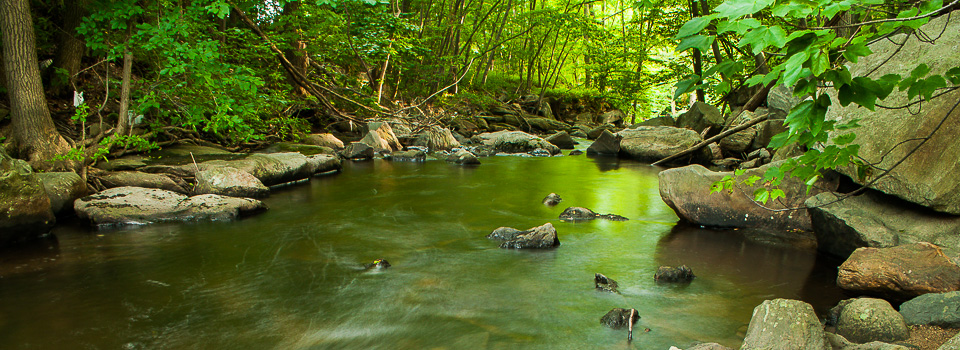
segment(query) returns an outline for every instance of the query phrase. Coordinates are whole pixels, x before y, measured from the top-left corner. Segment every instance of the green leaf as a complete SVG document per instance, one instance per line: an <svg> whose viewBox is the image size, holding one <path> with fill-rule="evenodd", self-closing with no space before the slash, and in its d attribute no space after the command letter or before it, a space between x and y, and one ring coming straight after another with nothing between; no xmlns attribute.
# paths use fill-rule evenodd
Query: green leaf
<svg viewBox="0 0 960 350"><path fill-rule="evenodd" d="M715 8L715 12L719 13L720 17L731 18L738 18L758 12L772 5L776 0L727 0Z"/></svg>
<svg viewBox="0 0 960 350"><path fill-rule="evenodd" d="M714 36L694 35L683 38L676 49L677 52L681 52L686 50L692 48L698 49L702 51L707 51L713 42L714 40Z"/></svg>
<svg viewBox="0 0 960 350"><path fill-rule="evenodd" d="M811 1L801 0L794 0L775 6L772 10L772 14L777 17L791 17L798 18L807 17L815 13L817 8L817 4Z"/></svg>
<svg viewBox="0 0 960 350"><path fill-rule="evenodd" d="M837 136L833 138L833 142L838 145L845 145L850 143L855 140L856 136L856 134L852 133L847 133L849 134L845 134Z"/></svg>
<svg viewBox="0 0 960 350"><path fill-rule="evenodd" d="M808 52L800 52L793 55L786 60L783 76L783 84L787 86L794 86L798 80L802 77L803 69L802 65L806 62L809 57Z"/></svg>
<svg viewBox="0 0 960 350"><path fill-rule="evenodd" d="M754 200L761 203L766 204L770 196L770 194L768 190L764 188L758 188L758 189L754 191Z"/></svg>
<svg viewBox="0 0 960 350"><path fill-rule="evenodd" d="M786 32L779 26L761 26L747 32L738 43L738 46L743 47L750 46L753 53L758 54L768 47L773 46L781 49L786 43Z"/></svg>
<svg viewBox="0 0 960 350"><path fill-rule="evenodd" d="M825 72L830 66L829 55L821 50L817 50L811 58L811 71L815 76L819 76Z"/></svg>
<svg viewBox="0 0 960 350"><path fill-rule="evenodd" d="M949 81L953 84L958 85L960 85L960 67L954 67L950 69L944 74Z"/></svg>
<svg viewBox="0 0 960 350"><path fill-rule="evenodd" d="M679 30L676 36L677 40L678 39L697 34L710 24L711 21L717 17L716 13L711 15L698 17L692 19L686 22Z"/></svg>
<svg viewBox="0 0 960 350"><path fill-rule="evenodd" d="M743 18L743 19L724 21L719 22L717 28L719 34L730 32L734 32L739 35L743 35L746 31L762 26L762 24L759 20L752 18Z"/></svg>
<svg viewBox="0 0 960 350"><path fill-rule="evenodd" d="M873 53L867 46L861 43L849 45L843 53L843 55L846 59L852 63L857 63L860 56L861 57L867 56Z"/></svg>
<svg viewBox="0 0 960 350"><path fill-rule="evenodd" d="M737 61L727 60L729 61L724 61L719 64L713 66L703 73L705 77L709 77L716 73L718 73L729 76L737 74L744 69L744 65Z"/></svg>
<svg viewBox="0 0 960 350"><path fill-rule="evenodd" d="M911 99L919 95L928 100L932 98L933 93L940 88L946 87L946 80L941 76L935 75L924 79L918 80L913 84L912 84L908 90L908 98Z"/></svg>
<svg viewBox="0 0 960 350"><path fill-rule="evenodd" d="M779 198L785 198L785 194L783 190L778 188L771 191L771 200L777 201L776 200Z"/></svg>
<svg viewBox="0 0 960 350"><path fill-rule="evenodd" d="M760 180L762 178L756 175L753 175L742 181L742 183L748 186L755 186L756 182Z"/></svg>
<svg viewBox="0 0 960 350"><path fill-rule="evenodd" d="M678 98L682 95L689 92L694 90L698 82L701 78L695 75L691 75L688 79L682 80L678 82L674 85L676 88L674 95L674 99Z"/></svg>

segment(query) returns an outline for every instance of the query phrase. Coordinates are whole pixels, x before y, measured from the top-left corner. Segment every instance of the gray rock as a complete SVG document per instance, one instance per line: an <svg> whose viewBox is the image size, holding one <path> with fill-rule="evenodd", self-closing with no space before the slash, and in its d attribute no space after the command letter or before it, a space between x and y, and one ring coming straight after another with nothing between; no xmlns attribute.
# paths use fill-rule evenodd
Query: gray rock
<svg viewBox="0 0 960 350"><path fill-rule="evenodd" d="M374 150L374 153L388 153L393 151L393 149L390 145L388 141L383 139L380 134L375 131L369 131L359 142L369 146Z"/></svg>
<svg viewBox="0 0 960 350"><path fill-rule="evenodd" d="M677 267L665 266L660 266L655 273L654 280L658 282L671 283L689 283L696 277L690 268L684 264Z"/></svg>
<svg viewBox="0 0 960 350"><path fill-rule="evenodd" d="M758 228L781 231L797 230L808 233L812 228L807 211L803 209L773 212L759 206L752 201L754 188L743 185L734 187L733 193L726 191L711 193L711 185L726 176L734 176L733 172L713 172L699 165L692 165L684 167L669 169L659 173L660 195L664 202L673 209L681 219L701 226L716 227ZM786 176L779 187L787 196L777 201L769 201L766 206L774 209L803 208L803 201L808 197L805 183L796 178ZM769 167L780 164L771 164L759 168L746 171L737 181L756 175L762 178ZM836 184L820 180L809 194L814 195L826 190L834 189ZM817 244L811 232L800 243L813 247Z"/></svg>
<svg viewBox="0 0 960 350"><path fill-rule="evenodd" d="M330 172L342 170L342 164L340 158L334 155L318 154L318 155L307 156L307 163L313 170L313 174L320 174Z"/></svg>
<svg viewBox="0 0 960 350"><path fill-rule="evenodd" d="M791 109L802 101L801 97L797 97L793 95L793 89L782 84L780 84L771 89L767 97L767 105L771 114L781 119L785 118L789 113Z"/></svg>
<svg viewBox="0 0 960 350"><path fill-rule="evenodd" d="M687 349L688 350L734 350L730 348L717 343L701 343Z"/></svg>
<svg viewBox="0 0 960 350"><path fill-rule="evenodd" d="M587 154L610 155L617 155L620 150L620 137L604 129L598 138L588 147Z"/></svg>
<svg viewBox="0 0 960 350"><path fill-rule="evenodd" d="M252 154L242 159L230 160L217 160L200 163L199 167L201 171L209 168L227 166L236 168L252 175L259 179L264 185L269 186L308 178L313 175L316 169L303 154L295 152L287 152L285 153L264 153Z"/></svg>
<svg viewBox="0 0 960 350"><path fill-rule="evenodd" d="M921 295L900 305L900 311L908 325L933 325L948 328L960 328L960 291L955 291L944 293L933 293Z"/></svg>
<svg viewBox="0 0 960 350"><path fill-rule="evenodd" d="M626 116L623 112L618 109L616 109L604 113L600 115L599 120L601 124L622 125Z"/></svg>
<svg viewBox="0 0 960 350"><path fill-rule="evenodd" d="M601 324L607 327L615 329L621 329L629 326L632 317L632 323L635 325L640 318L639 313L632 309L614 308L602 317L600 321Z"/></svg>
<svg viewBox="0 0 960 350"><path fill-rule="evenodd" d="M830 347L826 341L823 329L812 306L799 300L775 299L765 301L754 309L741 350L797 349L814 350L830 350Z"/></svg>
<svg viewBox="0 0 960 350"><path fill-rule="evenodd" d="M426 154L423 150L412 149L407 151L396 151L384 157L393 161L401 161L422 162L426 160Z"/></svg>
<svg viewBox="0 0 960 350"><path fill-rule="evenodd" d="M945 343L940 347L939 346L938 350L953 350L960 349L960 334L958 334L952 338Z"/></svg>
<svg viewBox="0 0 960 350"><path fill-rule="evenodd" d="M669 116L662 116L648 119L636 124L631 125L629 128L631 129L635 128L639 126L669 126L673 127L676 126L676 122L673 117Z"/></svg>
<svg viewBox="0 0 960 350"><path fill-rule="evenodd" d="M768 120L761 122L753 127L757 132L753 144L751 148L757 149L760 148L768 147L772 137L787 130L787 128L784 124L785 119L768 119Z"/></svg>
<svg viewBox="0 0 960 350"><path fill-rule="evenodd" d="M277 142L256 153L273 153L296 152L308 156L320 154L336 154L336 150L330 147L299 143L287 142Z"/></svg>
<svg viewBox="0 0 960 350"><path fill-rule="evenodd" d="M902 244L920 242L930 242L940 246L960 248L960 237L955 233L960 232L960 217L945 215L869 189L862 195L845 198L840 201L837 194L828 192L818 194L805 201L819 244L819 250L842 257L847 257L856 249L862 247L886 248Z"/></svg>
<svg viewBox="0 0 960 350"><path fill-rule="evenodd" d="M834 137L853 132L858 136L853 144L859 145L859 155L865 163L873 165L878 169L894 169L888 174L881 171L869 171L863 179L859 178L857 169L850 167L839 169L859 184L871 184L872 188L939 211L956 215L960 213L960 193L956 186L960 172L960 147L956 147L960 134L960 123L952 122L960 118L960 108L953 108L960 98L960 89L944 93L930 100L924 100L918 114L917 108L878 109L875 113L852 103L842 108L836 97L831 95L833 104L826 116L826 120L842 122L858 119L861 126L852 130L839 130L830 134ZM944 34L933 41L920 41L916 35L900 34L869 46L874 54L859 59L858 63L849 66L852 76L863 75L875 80L890 73L904 75L922 62L928 65L931 76L941 75L960 61L960 51L956 45L960 40L960 16L942 16L932 19L917 30ZM907 91L895 91L882 102L887 106L905 106L918 99L908 99ZM914 152L914 147L945 119L949 120L930 139ZM911 152L903 163L898 163Z"/></svg>
<svg viewBox="0 0 960 350"><path fill-rule="evenodd" d="M475 154L465 149L460 149L447 157L446 161L461 165L477 165L481 164L481 163Z"/></svg>
<svg viewBox="0 0 960 350"><path fill-rule="evenodd" d="M840 266L837 281L838 286L846 290L862 294L879 296L893 300L905 301L926 293L942 293L960 290L960 266L944 255L940 248L930 243L920 242L888 248L859 248L853 252L845 262Z"/></svg>
<svg viewBox="0 0 960 350"><path fill-rule="evenodd" d="M702 141L700 135L692 130L673 127L648 127L644 126L633 129L627 129L617 133L621 138L620 146L622 154L634 159L644 162L654 162L680 152ZM701 160L709 160L710 156L707 149L701 148L700 152L693 155L694 161Z"/></svg>
<svg viewBox="0 0 960 350"><path fill-rule="evenodd" d="M616 293L619 293L618 288L618 283L614 280L600 273L595 273L595 287L597 290Z"/></svg>
<svg viewBox="0 0 960 350"><path fill-rule="evenodd" d="M911 350L916 348L909 348L904 346L875 341L867 343L861 344L852 343L842 336L832 333L826 333L827 341L834 350Z"/></svg>
<svg viewBox="0 0 960 350"><path fill-rule="evenodd" d="M360 160L365 159L369 159L373 158L374 154L374 148L364 143L358 142L352 142L341 152L341 156L347 159Z"/></svg>
<svg viewBox="0 0 960 350"><path fill-rule="evenodd" d="M86 184L80 176L73 172L49 172L36 174L42 182L45 190L50 199L51 207L52 211L56 214L64 212L72 212L74 200L87 195L87 188Z"/></svg>
<svg viewBox="0 0 960 350"><path fill-rule="evenodd" d="M553 248L560 245L556 230L550 222L546 224L516 233L512 239L506 240L501 243L500 248L511 249L540 249ZM505 235L507 231L501 231L500 235ZM492 237L487 237L493 239L498 239L496 236Z"/></svg>
<svg viewBox="0 0 960 350"><path fill-rule="evenodd" d="M546 138L545 140L555 145L561 149L574 149L578 143L572 138L570 134L565 131L560 131Z"/></svg>
<svg viewBox="0 0 960 350"><path fill-rule="evenodd" d="M562 199L558 194L554 193L549 193L542 201L543 204L549 206L554 206L561 202L563 200Z"/></svg>
<svg viewBox="0 0 960 350"><path fill-rule="evenodd" d="M562 220L578 221L583 220L593 220L599 215L589 209L581 207L568 207L560 214L559 218Z"/></svg>
<svg viewBox="0 0 960 350"><path fill-rule="evenodd" d="M776 149L771 159L771 162L775 162L791 158L802 156L804 152L801 146L797 143L793 143L777 149Z"/></svg>
<svg viewBox="0 0 960 350"><path fill-rule="evenodd" d="M690 129L696 132L698 135L704 132L707 128L711 128L713 133L717 133L725 125L720 110L713 106L703 102L697 101L689 110L678 117L676 123L677 127Z"/></svg>
<svg viewBox="0 0 960 350"><path fill-rule="evenodd" d="M54 213L51 209L51 200L40 177L33 173L31 168L25 161L11 158L0 148L0 247L6 246L14 242L35 237L48 232L56 222Z"/></svg>
<svg viewBox="0 0 960 350"><path fill-rule="evenodd" d="M433 126L426 129L417 139L414 145L426 147L431 151L447 151L461 146L461 144L449 129Z"/></svg>
<svg viewBox="0 0 960 350"><path fill-rule="evenodd" d="M853 301L844 307L837 325L837 334L855 343L866 343L875 341L886 342L894 342L909 339L909 329L901 315L885 300L870 298L861 298Z"/></svg>
<svg viewBox="0 0 960 350"><path fill-rule="evenodd" d="M123 187L128 186L161 189L185 194L189 192L169 176L162 174L148 173L136 171L121 171L101 173L91 171L90 175L96 177L103 186L107 188ZM187 168L193 168L192 164ZM189 176L195 176L192 172Z"/></svg>
<svg viewBox="0 0 960 350"><path fill-rule="evenodd" d="M593 125L597 123L597 116L590 112L583 112L575 115L575 123L579 124L588 125Z"/></svg>
<svg viewBox="0 0 960 350"><path fill-rule="evenodd" d="M322 133L320 134L311 134L303 139L303 143L313 145L319 146L328 147L335 150L342 150L345 146L342 141L332 134L328 133Z"/></svg>
<svg viewBox="0 0 960 350"><path fill-rule="evenodd" d="M121 158L96 163L96 168L109 171L118 171L135 170L139 168L143 167L147 165L140 157L127 157Z"/></svg>
<svg viewBox="0 0 960 350"><path fill-rule="evenodd" d="M618 129L617 127L611 124L605 124L589 130L586 134L588 139L593 140L598 138L606 131L613 133L616 133Z"/></svg>
<svg viewBox="0 0 960 350"><path fill-rule="evenodd" d="M106 190L77 200L74 204L78 217L88 220L97 226L133 224L138 225L160 222L175 221L230 220L239 216L260 211L266 208L262 202L252 199L231 197L209 194L190 197L166 190L131 187L120 187Z"/></svg>
<svg viewBox="0 0 960 350"><path fill-rule="evenodd" d="M197 174L197 185L194 191L197 194L214 194L235 197L250 197L255 198L264 197L269 194L269 190L259 179L248 173L233 167L224 166L222 167L212 167L202 171Z"/></svg>
<svg viewBox="0 0 960 350"><path fill-rule="evenodd" d="M511 153L524 153L533 151L539 148L547 151L551 155L555 155L560 153L560 149L556 146L543 139L533 135L518 131L506 132L499 135L493 140L493 146L498 152Z"/></svg>
<svg viewBox="0 0 960 350"><path fill-rule="evenodd" d="M545 118L526 118L526 123L533 128L545 132L554 132L564 130L570 127L569 125L561 121Z"/></svg>
<svg viewBox="0 0 960 350"><path fill-rule="evenodd" d="M390 152L403 149L403 147L399 142L397 137L393 129L389 123L385 122L370 122L366 124L367 135L374 132L376 135L375 140L379 140L379 143L375 145L370 144L375 150L376 152L385 151Z"/></svg>
<svg viewBox="0 0 960 350"><path fill-rule="evenodd" d="M515 239L520 234L525 231L518 230L514 228L508 227L499 227L491 233L486 236L486 238L491 239L502 241L509 241Z"/></svg>
<svg viewBox="0 0 960 350"><path fill-rule="evenodd" d="M730 152L740 153L748 150L751 146L757 133L755 129L751 127L728 136L722 139L719 144L721 148Z"/></svg>

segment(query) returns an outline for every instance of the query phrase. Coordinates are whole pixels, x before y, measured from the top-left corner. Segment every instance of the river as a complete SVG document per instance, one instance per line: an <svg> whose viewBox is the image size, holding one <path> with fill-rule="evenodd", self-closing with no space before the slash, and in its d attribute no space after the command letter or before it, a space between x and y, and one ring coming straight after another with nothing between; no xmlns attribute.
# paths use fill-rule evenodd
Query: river
<svg viewBox="0 0 960 350"><path fill-rule="evenodd" d="M735 231L716 231L678 225L676 215L658 197L657 168L634 161L580 156L543 158L489 157L478 167L461 167L438 161L419 163L379 161L345 164L344 171L275 191L265 201L271 210L239 221L155 225L94 231L76 222L55 227L55 237L0 254L0 349L667 349L672 345L685 347L698 340L739 347L754 306L770 298L803 299L822 313L842 297L834 284L837 263L808 252L758 245L742 239ZM484 236L501 225L525 229L549 222L556 226L562 246L546 251L503 250ZM641 316L633 342L628 345L626 331L602 328L598 319L613 307L636 308ZM658 265L689 265L698 277L688 285L657 285L652 278ZM561 222L557 217L568 205L627 216L631 221ZM593 274L602 273L619 282L621 294L594 291ZM394 266L385 270L363 270L362 265L382 257ZM539 203L550 192L557 192L564 200L554 208Z"/></svg>

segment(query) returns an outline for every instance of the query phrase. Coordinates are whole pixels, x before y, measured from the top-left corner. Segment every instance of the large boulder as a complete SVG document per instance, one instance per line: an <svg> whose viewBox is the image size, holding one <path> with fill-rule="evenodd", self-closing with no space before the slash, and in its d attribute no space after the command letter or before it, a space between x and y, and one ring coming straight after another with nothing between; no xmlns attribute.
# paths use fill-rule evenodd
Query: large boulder
<svg viewBox="0 0 960 350"><path fill-rule="evenodd" d="M952 338L945 343L940 347L936 350L953 350L960 349L960 334L958 334Z"/></svg>
<svg viewBox="0 0 960 350"><path fill-rule="evenodd" d="M830 346L826 342L823 328L812 306L802 301L782 299L776 299L765 301L754 309L741 350L795 349L816 350L830 350Z"/></svg>
<svg viewBox="0 0 960 350"><path fill-rule="evenodd" d="M928 293L941 293L960 290L960 267L943 253L940 248L930 243L921 242L888 248L860 248L854 251L844 263L840 265L837 281L838 286L848 291L887 298L892 300L903 301Z"/></svg>
<svg viewBox="0 0 960 350"><path fill-rule="evenodd" d="M650 118L636 124L631 125L629 128L633 129L639 126L669 126L673 127L676 126L676 122L674 118L670 116L659 116L661 117Z"/></svg>
<svg viewBox="0 0 960 350"><path fill-rule="evenodd" d="M769 119L752 126L757 131L751 148L756 149L767 147L774 136L788 130L784 124L785 120L783 119Z"/></svg>
<svg viewBox="0 0 960 350"><path fill-rule="evenodd" d="M808 197L806 184L796 178L785 176L779 187L784 191L785 197L765 204L766 208L779 209L798 208L793 210L771 211L753 201L753 187L748 187L738 182L753 176L763 177L770 167L782 163L772 163L759 168L746 170L742 176L735 179L738 186L734 187L732 192L726 191L711 193L711 185L727 176L733 176L734 172L715 172L698 165L669 169L659 173L660 195L664 202L673 209L681 219L702 226L726 228L752 228L767 229L771 231L810 231L812 227L806 210L802 209L804 201ZM814 195L826 190L835 188L836 184L822 180L811 190L810 195ZM814 241L811 233L809 240Z"/></svg>
<svg viewBox="0 0 960 350"><path fill-rule="evenodd" d="M233 167L248 173L259 179L264 185L269 186L309 178L316 170L303 154L296 152L286 152L284 153L262 153L252 154L244 158L235 160L216 160L200 163L199 167L201 171L224 166Z"/></svg>
<svg viewBox="0 0 960 350"><path fill-rule="evenodd" d="M50 199L51 209L56 215L62 212L72 212L73 202L77 199L87 195L87 188L86 183L77 173L71 172L48 172L36 174L42 182L45 190Z"/></svg>
<svg viewBox="0 0 960 350"><path fill-rule="evenodd" d="M370 159L374 157L374 148L364 143L360 142L352 142L346 146L344 150L340 153L342 157L353 160Z"/></svg>
<svg viewBox="0 0 960 350"><path fill-rule="evenodd" d="M105 190L77 200L74 204L78 217L88 220L97 226L133 224L138 225L160 222L176 221L230 220L242 215L256 212L266 208L264 204L258 200L207 194L190 197L174 192L164 190L133 187L119 187Z"/></svg>
<svg viewBox="0 0 960 350"><path fill-rule="evenodd" d="M844 307L840 315L836 330L838 334L855 343L866 343L876 341L889 343L909 339L909 329L902 316L886 300L870 298L859 298L851 302Z"/></svg>
<svg viewBox="0 0 960 350"><path fill-rule="evenodd" d="M552 248L560 245L556 230L550 222L546 224L523 231L519 231L511 228L499 228L488 236L488 238L502 241L500 248L513 249L539 249Z"/></svg>
<svg viewBox="0 0 960 350"><path fill-rule="evenodd" d="M223 167L215 167L204 170L197 173L197 184L194 190L195 194L215 194L234 197L250 197L255 198L267 196L269 194L269 190L259 179L248 173L233 167L225 166Z"/></svg>
<svg viewBox="0 0 960 350"><path fill-rule="evenodd" d="M51 200L40 177L33 173L31 168L25 161L9 157L0 146L0 248L13 242L47 233L56 222L54 213L51 209Z"/></svg>
<svg viewBox="0 0 960 350"><path fill-rule="evenodd" d="M613 308L599 320L601 324L607 327L615 329L621 329L629 326L631 323L635 325L640 318L639 313L634 309Z"/></svg>
<svg viewBox="0 0 960 350"><path fill-rule="evenodd" d="M953 247L960 250L960 217L945 215L873 190L867 190L864 194L840 199L837 194L828 192L818 194L805 201L821 251L842 257L846 257L856 249L862 247L886 248L902 244L921 242L930 242L943 247Z"/></svg>
<svg viewBox="0 0 960 350"><path fill-rule="evenodd" d="M461 146L461 143L457 140L449 129L433 126L424 130L424 131L417 139L413 145L426 147L431 151L447 151Z"/></svg>
<svg viewBox="0 0 960 350"><path fill-rule="evenodd" d="M511 153L525 153L534 151L538 149L546 150L549 154L554 155L560 153L560 148L541 138L524 132L515 131L502 133L493 140L493 146L498 152Z"/></svg>
<svg viewBox="0 0 960 350"><path fill-rule="evenodd" d="M561 131L547 137L545 140L553 144L561 149L574 149L577 143L567 131Z"/></svg>
<svg viewBox="0 0 960 350"><path fill-rule="evenodd" d="M364 139L370 138L374 144L368 144L374 148L376 152L385 151L390 152L403 149L403 147L400 143L390 124L386 122L370 122L366 124L367 134ZM361 142L365 142L362 139Z"/></svg>
<svg viewBox="0 0 960 350"><path fill-rule="evenodd" d="M922 295L901 304L900 311L907 323L913 325L933 325L948 328L960 328L960 291L954 291L945 293L931 293Z"/></svg>
<svg viewBox="0 0 960 350"><path fill-rule="evenodd" d="M329 133L322 133L318 134L310 134L301 141L305 144L327 147L331 148L335 150L340 150L345 147L344 143L334 135Z"/></svg>
<svg viewBox="0 0 960 350"><path fill-rule="evenodd" d="M110 188L130 186L135 187L154 188L183 193L189 193L184 187L173 180L173 177L163 174L149 173L137 171L91 172L90 174L97 178L102 185L106 188ZM190 164L189 168L194 167Z"/></svg>
<svg viewBox="0 0 960 350"><path fill-rule="evenodd" d="M612 125L622 126L626 117L626 116L620 109L616 109L604 113L600 115L599 120L601 124L614 124Z"/></svg>
<svg viewBox="0 0 960 350"><path fill-rule="evenodd" d="M621 140L619 136L608 131L604 130L601 134L587 149L587 154L608 155L616 155L619 153Z"/></svg>
<svg viewBox="0 0 960 350"><path fill-rule="evenodd" d="M465 149L460 149L446 157L446 161L449 162L461 165L478 165L482 163L479 160L476 155Z"/></svg>
<svg viewBox="0 0 960 350"><path fill-rule="evenodd" d="M620 145L620 153L629 157L644 162L654 162L680 152L702 141L699 133L684 128L668 127L651 127L643 126L632 129L621 130L618 134L621 138ZM694 160L708 159L707 149L702 148L701 152L692 154Z"/></svg>
<svg viewBox="0 0 960 350"><path fill-rule="evenodd" d="M699 135L709 128L716 134L724 126L724 122L721 111L713 106L697 100L689 110L678 117L676 121L676 126L680 128L685 128L693 130Z"/></svg>
<svg viewBox="0 0 960 350"><path fill-rule="evenodd" d="M769 90L767 98L767 106L772 116L781 119L785 118L789 113L791 109L803 100L799 97L794 96L793 89L782 84L780 84Z"/></svg>
<svg viewBox="0 0 960 350"><path fill-rule="evenodd" d="M313 170L313 174L320 174L330 172L342 170L342 164L340 158L334 155L318 154L318 155L307 156L307 163Z"/></svg>
<svg viewBox="0 0 960 350"><path fill-rule="evenodd" d="M569 125L561 121L556 120L547 118L526 118L527 124L533 128L545 132L554 132L564 130L569 128Z"/></svg>
<svg viewBox="0 0 960 350"><path fill-rule="evenodd" d="M852 104L842 108L836 96L832 96L833 104L826 116L828 121L845 122L858 119L860 127L850 130L838 130L830 134L834 137L854 132L858 137L853 143L859 146L859 154L863 162L879 169L893 169L890 173L883 171L867 172L865 178L859 178L857 169L850 167L840 170L859 183L942 212L960 215L960 192L958 188L960 169L960 147L956 147L960 132L960 108L954 108L960 97L960 89L944 92L911 108L882 108L875 112ZM934 40L923 40L913 33L896 35L886 40L880 40L869 47L874 54L861 58L849 68L851 75L877 79L888 74L906 75L921 62L929 67L931 76L940 75L960 63L960 13L955 12L950 16L941 16L920 27L919 32L943 33ZM918 100L908 98L907 92L896 90L882 102L887 106L906 106Z"/></svg>

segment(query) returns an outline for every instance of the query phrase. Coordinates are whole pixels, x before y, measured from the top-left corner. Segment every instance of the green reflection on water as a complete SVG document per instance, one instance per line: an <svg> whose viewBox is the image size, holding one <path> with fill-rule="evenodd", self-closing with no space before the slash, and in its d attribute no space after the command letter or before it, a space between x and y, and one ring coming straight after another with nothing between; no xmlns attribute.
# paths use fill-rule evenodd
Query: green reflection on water
<svg viewBox="0 0 960 350"><path fill-rule="evenodd" d="M372 162L347 164L343 172L275 192L267 201L272 209L261 215L234 222L168 224L90 233L72 226L56 229L60 247L28 259L3 263L0 272L0 343L11 349L87 348L92 349L507 349L666 348L699 340L738 346L754 305L773 297L817 299L830 277L809 278L816 261L811 254L752 245L726 233L673 227L678 218L659 198L655 168L634 162L580 156L545 158L492 157L472 169L439 162L411 163ZM550 251L503 251L484 236L501 225L524 229L553 222L563 245ZM601 328L599 318L613 307L637 308L643 318L633 344L627 345L625 332ZM661 264L689 264L700 277L688 286L658 286L652 282L653 271ZM629 222L562 223L556 216L569 205L630 217ZM620 282L622 295L593 291L593 274L600 272ZM362 271L362 265L378 258L388 259L394 266L386 271ZM553 209L539 203L550 192L560 193L564 201Z"/></svg>

